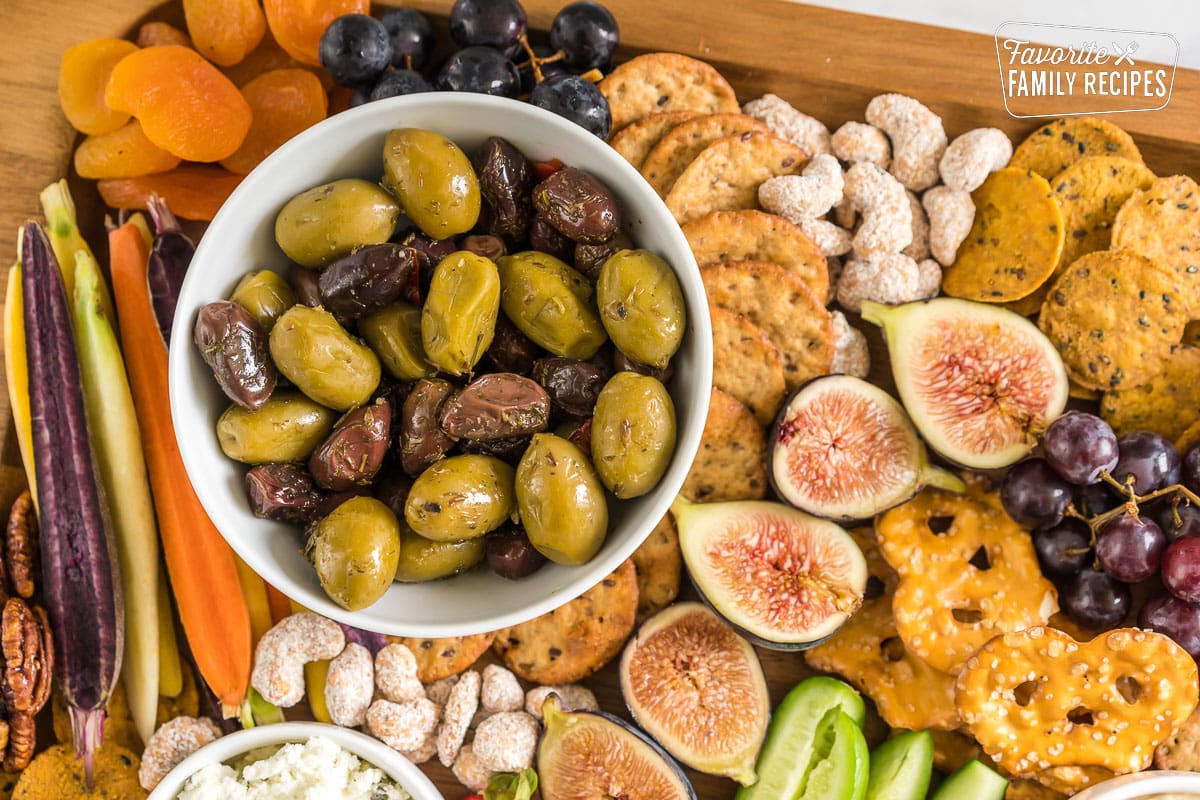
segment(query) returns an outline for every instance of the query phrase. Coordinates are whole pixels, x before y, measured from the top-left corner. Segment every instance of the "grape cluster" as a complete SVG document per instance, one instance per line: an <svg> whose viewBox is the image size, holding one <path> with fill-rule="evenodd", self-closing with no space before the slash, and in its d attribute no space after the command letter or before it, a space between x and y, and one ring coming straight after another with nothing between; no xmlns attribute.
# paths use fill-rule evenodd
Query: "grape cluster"
<svg viewBox="0 0 1200 800"><path fill-rule="evenodd" d="M601 138L607 138L612 123L609 105L592 80L608 70L620 36L615 18L604 6L594 2L574 2L561 9L553 20L548 45L530 45L526 12L518 0L456 0L450 14L450 34L458 48L434 70L430 70L435 42L431 23L421 12L407 8L390 9L378 19L362 14L347 14L333 20L321 38L319 53L322 65L338 83L355 90L351 105L402 95L433 91L466 91L514 98L526 95L531 103L571 120Z"/></svg>
<svg viewBox="0 0 1200 800"><path fill-rule="evenodd" d="M1117 437L1111 427L1096 415L1072 411L1050 424L1043 438L1043 458L1028 459L1014 466L1005 477L1000 496L1005 509L1013 519L1034 529L1033 544L1043 571L1059 583L1062 610L1081 626L1100 630L1118 625L1134 606L1131 585L1158 579L1138 613L1139 626L1164 633L1200 659L1200 496L1200 446L1194 447L1182 458L1171 442L1154 432L1140 431Z"/></svg>

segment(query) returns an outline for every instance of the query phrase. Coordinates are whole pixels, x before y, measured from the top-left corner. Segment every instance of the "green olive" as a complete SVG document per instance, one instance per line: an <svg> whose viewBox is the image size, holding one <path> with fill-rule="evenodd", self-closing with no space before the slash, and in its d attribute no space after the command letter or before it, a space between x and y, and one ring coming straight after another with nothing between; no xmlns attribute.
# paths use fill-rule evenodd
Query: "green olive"
<svg viewBox="0 0 1200 800"><path fill-rule="evenodd" d="M269 332L278 318L288 309L296 303L294 293L285 279L277 273L269 270L261 270L247 273L238 283L230 299L247 310L256 320L265 332Z"/></svg>
<svg viewBox="0 0 1200 800"><path fill-rule="evenodd" d="M585 563L593 557L603 544L608 529L608 509L603 487L586 455L574 443L553 434L543 433L534 435L516 470L516 494L521 521L534 548L555 563L574 565Z"/></svg>
<svg viewBox="0 0 1200 800"><path fill-rule="evenodd" d="M309 397L325 406L343 411L364 404L377 388L381 375L380 361L371 349L347 332L330 313L322 309L295 305L278 319L269 336L270 352L278 371Z"/></svg>
<svg viewBox="0 0 1200 800"><path fill-rule="evenodd" d="M403 380L413 380L431 375L434 371L426 359L421 339L421 309L399 300L358 320L358 331L378 356L383 366L392 377Z"/></svg>
<svg viewBox="0 0 1200 800"><path fill-rule="evenodd" d="M405 505L405 519L416 533L428 539L442 542L480 537L499 526L510 517L515 507L513 467L495 457L475 454L468 454L446 458L433 464L418 476L411 489Z"/></svg>
<svg viewBox="0 0 1200 800"><path fill-rule="evenodd" d="M331 431L337 416L333 411L295 391L277 391L257 411L249 411L236 404L230 406L219 418L217 424L218 441L223 452L230 458L249 464L303 461L309 456Z"/></svg>
<svg viewBox="0 0 1200 800"><path fill-rule="evenodd" d="M345 501L314 525L309 541L307 554L314 567L321 586L332 600L348 610L357 610L367 607L382 597L395 579L401 546L399 522L391 510L381 501L369 496L358 496Z"/></svg>
<svg viewBox="0 0 1200 800"><path fill-rule="evenodd" d="M453 141L433 131L408 128L393 130L386 137L383 153L385 184L400 201L406 215L426 234L435 239L443 239L468 231L474 227L479 217L481 202L479 181L468 157Z"/></svg>
<svg viewBox="0 0 1200 800"><path fill-rule="evenodd" d="M436 266L421 315L421 339L427 359L442 371L454 375L461 375L471 370L492 342L499 309L501 286L497 265L488 258L463 250L446 255Z"/></svg>
<svg viewBox="0 0 1200 800"><path fill-rule="evenodd" d="M676 418L672 398L661 382L652 377L628 371L617 372L605 385L598 396L593 414L591 433L591 453L596 470L604 484L617 498L626 499L642 496L656 486L668 467L674 452L676 436Z"/></svg>
<svg viewBox="0 0 1200 800"><path fill-rule="evenodd" d="M555 355L581 359L591 358L608 338L596 309L591 285L587 278L554 256L535 251L525 251L501 258L498 263L502 288L500 302L505 313L526 336Z"/></svg>
<svg viewBox="0 0 1200 800"><path fill-rule="evenodd" d="M481 562L485 554L485 537L444 542L427 539L415 533L406 524L401 524L399 564L395 579L404 582L420 582L448 577L466 570Z"/></svg>
<svg viewBox="0 0 1200 800"><path fill-rule="evenodd" d="M400 211L396 199L378 185L362 179L341 179L309 189L292 198L278 214L275 224L275 238L279 246L290 259L306 267L320 267L363 246L387 242L394 232Z"/></svg>
<svg viewBox="0 0 1200 800"><path fill-rule="evenodd" d="M603 324L616 347L633 360L658 368L664 368L681 344L686 327L686 312L682 293L676 275L668 263L653 252L640 250L620 250L608 258L602 266L596 287L597 302Z"/></svg>

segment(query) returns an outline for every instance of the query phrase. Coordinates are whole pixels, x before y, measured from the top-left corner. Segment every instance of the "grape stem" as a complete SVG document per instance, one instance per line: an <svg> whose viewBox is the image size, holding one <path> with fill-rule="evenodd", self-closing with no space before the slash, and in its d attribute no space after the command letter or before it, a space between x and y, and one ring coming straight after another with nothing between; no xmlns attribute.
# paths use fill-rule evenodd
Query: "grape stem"
<svg viewBox="0 0 1200 800"><path fill-rule="evenodd" d="M541 69L541 65L562 60L566 57L565 51L561 49L549 56L542 58L537 57L532 48L526 35L523 32L519 38L519 42L528 56L529 61L517 64L518 70L527 66L531 67L534 75L535 85L543 82L544 78Z"/></svg>
<svg viewBox="0 0 1200 800"><path fill-rule="evenodd" d="M1081 520L1089 526L1093 546L1097 531L1110 521L1124 514L1129 514L1136 517L1139 513L1139 505L1173 494L1181 495L1200 508L1200 496L1190 490L1181 484L1174 484L1143 495L1138 495L1133 489L1134 476L1128 476L1126 483L1122 483L1113 478L1107 471L1101 471L1101 480L1116 489L1128 495L1128 499L1122 505L1103 513L1090 517L1083 515L1075 508L1073 503L1069 503L1064 515Z"/></svg>

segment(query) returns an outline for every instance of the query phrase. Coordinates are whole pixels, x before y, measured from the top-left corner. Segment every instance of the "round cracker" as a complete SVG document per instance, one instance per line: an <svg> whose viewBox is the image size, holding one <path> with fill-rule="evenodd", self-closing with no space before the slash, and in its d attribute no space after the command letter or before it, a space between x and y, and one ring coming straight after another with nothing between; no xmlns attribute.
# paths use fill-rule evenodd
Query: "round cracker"
<svg viewBox="0 0 1200 800"><path fill-rule="evenodd" d="M1111 246L1136 252L1174 271L1184 291L1184 300L1192 317L1200 317L1200 187L1191 177L1176 175L1156 179L1148 189L1134 193L1120 209L1113 224Z"/></svg>
<svg viewBox="0 0 1200 800"><path fill-rule="evenodd" d="M724 138L750 132L770 133L766 124L746 115L738 113L700 116L676 126L665 135L647 155L640 169L643 176L659 195L665 197L680 176L692 161L712 143Z"/></svg>
<svg viewBox="0 0 1200 800"><path fill-rule="evenodd" d="M1063 222L1062 213L1047 180L1034 172L1010 167L993 172L972 195L976 210L971 230L958 249L954 262L944 270L942 289L946 294L964 299L996 303L1017 300L1032 293L1050 277L1054 270L1063 246Z"/></svg>
<svg viewBox="0 0 1200 800"><path fill-rule="evenodd" d="M679 594L682 566L682 557L674 517L668 512L656 525L644 542L635 550L631 557L636 570L638 594L637 624L670 605Z"/></svg>
<svg viewBox="0 0 1200 800"><path fill-rule="evenodd" d="M1058 350L1068 370L1080 385L1099 390L1120 390L1137 386L1149 380L1161 367L1172 346L1179 341L1188 318L1175 272L1130 251L1111 250L1089 253L1071 264L1051 289L1041 311L1038 324Z"/></svg>
<svg viewBox="0 0 1200 800"><path fill-rule="evenodd" d="M88 791L82 761L76 759L73 747L69 744L54 745L38 754L21 774L12 794L13 800L117 800L137 800L148 797L138 782L139 757L131 751L116 744L106 743L95 754L94 790Z"/></svg>
<svg viewBox="0 0 1200 800"><path fill-rule="evenodd" d="M730 395L714 387L711 392L709 409L697 454L679 493L695 502L709 502L762 499L766 496L768 481L766 470L766 431L746 406Z"/></svg>
<svg viewBox="0 0 1200 800"><path fill-rule="evenodd" d="M640 170L646 157L663 136L680 124L700 115L690 111L678 111L652 114L617 131L610 139L610 145L632 165Z"/></svg>
<svg viewBox="0 0 1200 800"><path fill-rule="evenodd" d="M417 677L423 683L428 683L459 674L472 665L492 644L496 635L494 632L465 636L434 638L390 637L389 640L404 643L412 652L417 662Z"/></svg>
<svg viewBox="0 0 1200 800"><path fill-rule="evenodd" d="M743 317L718 306L710 306L713 334L713 385L741 401L753 412L757 420L765 426L770 425L782 404L787 388L782 357L778 349L763 330Z"/></svg>
<svg viewBox="0 0 1200 800"><path fill-rule="evenodd" d="M1089 117L1070 117L1052 121L1033 132L1015 148L1009 166L1033 171L1050 180L1076 161L1091 156L1118 156L1142 162L1142 157L1131 136L1119 127L1106 120Z"/></svg>
<svg viewBox="0 0 1200 800"><path fill-rule="evenodd" d="M702 114L737 113L740 109L733 89L714 67L702 61L675 53L656 52L642 55L620 65L599 83L598 87L608 102L612 117L612 129L617 130L655 113L678 111L689 111Z"/></svg>
<svg viewBox="0 0 1200 800"><path fill-rule="evenodd" d="M1119 436L1136 431L1146 430L1158 433L1171 440L1179 439L1193 423L1200 420L1200 348L1180 345L1173 348L1159 370L1152 375L1146 383L1136 387L1104 393L1100 406L1101 414Z"/></svg>

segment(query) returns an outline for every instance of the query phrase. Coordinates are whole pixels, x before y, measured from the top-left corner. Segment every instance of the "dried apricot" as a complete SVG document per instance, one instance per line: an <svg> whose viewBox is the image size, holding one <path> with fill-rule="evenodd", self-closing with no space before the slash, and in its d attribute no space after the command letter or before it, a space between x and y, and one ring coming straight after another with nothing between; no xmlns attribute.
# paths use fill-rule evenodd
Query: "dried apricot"
<svg viewBox="0 0 1200 800"><path fill-rule="evenodd" d="M129 112L139 120L148 139L169 152L184 159L203 162L216 161L229 156L240 146L251 124L251 111L249 105L233 83L195 50L175 45L145 48L126 56L112 71L104 97L111 108Z"/></svg>
<svg viewBox="0 0 1200 800"><path fill-rule="evenodd" d="M92 179L140 176L172 169L179 165L180 159L155 145L146 138L139 123L134 119L114 132L88 137L80 143L74 154L75 169L81 177Z"/></svg>
<svg viewBox="0 0 1200 800"><path fill-rule="evenodd" d="M232 156L221 161L221 165L235 173L248 173L272 152L290 138L325 118L327 107L327 98L319 80L306 69L282 69L267 72L252 80L241 89L253 112L253 120L249 131L241 146Z"/></svg>
<svg viewBox="0 0 1200 800"><path fill-rule="evenodd" d="M143 176L100 180L96 186L106 205L114 208L145 210L151 193L156 193L164 199L176 216L187 219L209 221L243 178L217 166L190 164L184 164L172 170Z"/></svg>
<svg viewBox="0 0 1200 800"><path fill-rule="evenodd" d="M178 28L168 23L159 21L145 22L140 26L135 40L138 46L143 48L152 46L171 45L179 45L191 48L192 43L187 34Z"/></svg>
<svg viewBox="0 0 1200 800"><path fill-rule="evenodd" d="M353 106L356 90L341 86L335 86L329 91L328 116L332 116L343 111L347 110Z"/></svg>
<svg viewBox="0 0 1200 800"><path fill-rule="evenodd" d="M266 28L265 18L257 0L182 0L188 31L197 51L219 65L228 66L238 63L257 47L262 38Z"/></svg>
<svg viewBox="0 0 1200 800"><path fill-rule="evenodd" d="M330 23L338 16L352 13L369 14L369 0L264 0L263 5L267 23L279 44L294 58L305 64L319 65L318 47L321 36Z"/></svg>
<svg viewBox="0 0 1200 800"><path fill-rule="evenodd" d="M320 80L327 91L336 84L324 69L311 67L294 59L278 44L268 29L257 47L240 62L222 70L237 87L243 87L251 80L266 72L279 69L303 68L309 70Z"/></svg>
<svg viewBox="0 0 1200 800"><path fill-rule="evenodd" d="M65 52L61 61L58 82L58 92L61 106L72 127L86 134L104 134L118 129L129 120L129 114L124 111L110 108L105 99L105 87L114 68L122 59L139 49L131 42L113 38L97 38L74 45Z"/></svg>

